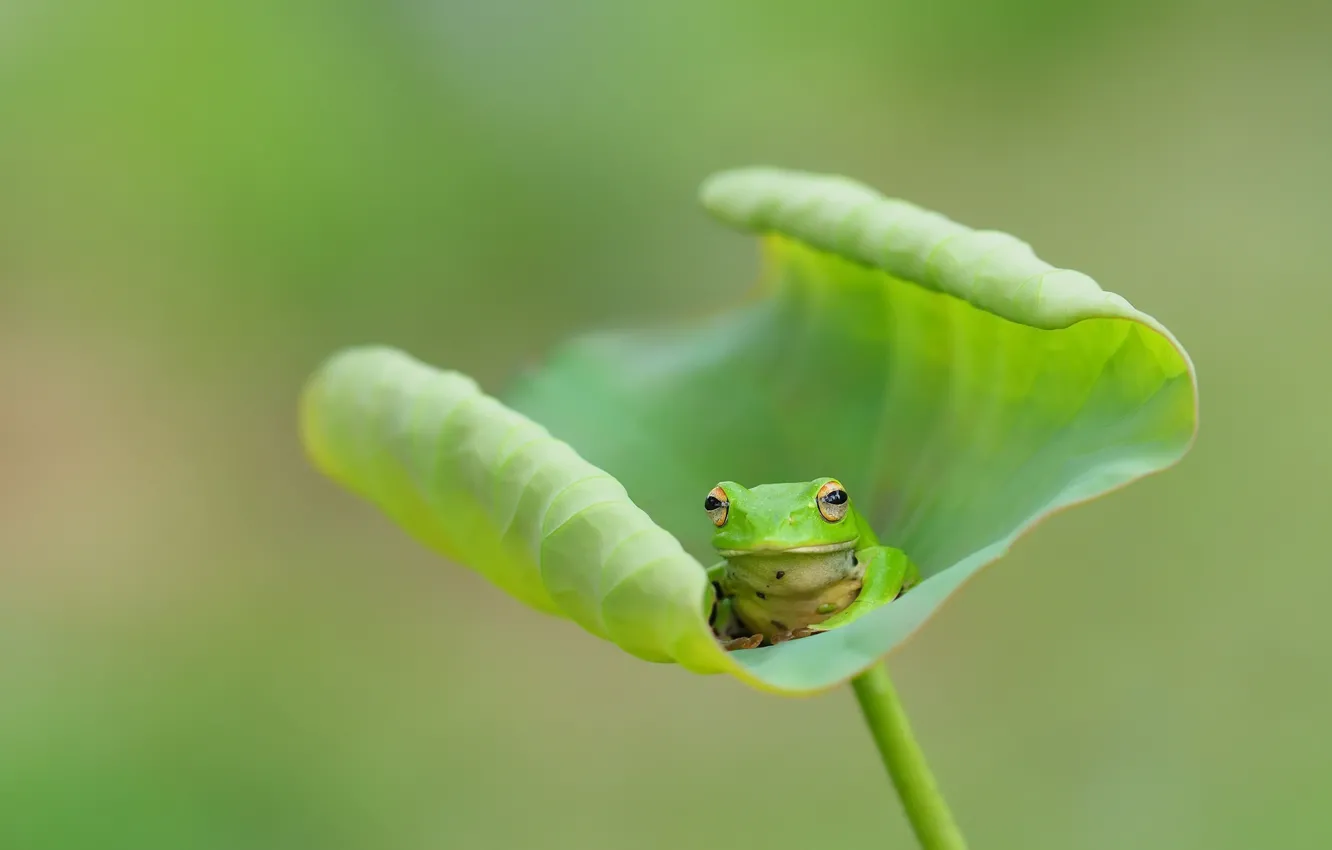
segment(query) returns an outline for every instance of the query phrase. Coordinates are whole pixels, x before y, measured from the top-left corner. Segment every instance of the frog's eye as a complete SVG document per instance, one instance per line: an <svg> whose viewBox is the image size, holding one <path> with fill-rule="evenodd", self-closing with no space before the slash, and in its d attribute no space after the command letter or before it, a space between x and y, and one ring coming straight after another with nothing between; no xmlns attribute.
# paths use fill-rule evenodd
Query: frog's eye
<svg viewBox="0 0 1332 850"><path fill-rule="evenodd" d="M824 484L819 490L816 501L821 516L828 522L838 522L846 516L849 506L849 496L838 481L832 480Z"/></svg>
<svg viewBox="0 0 1332 850"><path fill-rule="evenodd" d="M720 527L724 526L727 520L729 507L729 500L724 490L720 487L714 487L704 501L704 507L715 526Z"/></svg>

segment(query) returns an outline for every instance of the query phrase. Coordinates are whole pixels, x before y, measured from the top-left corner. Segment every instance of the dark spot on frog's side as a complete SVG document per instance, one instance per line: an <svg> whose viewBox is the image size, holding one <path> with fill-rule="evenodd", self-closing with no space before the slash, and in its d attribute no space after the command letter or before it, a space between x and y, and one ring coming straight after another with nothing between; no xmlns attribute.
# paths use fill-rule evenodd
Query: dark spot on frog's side
<svg viewBox="0 0 1332 850"><path fill-rule="evenodd" d="M787 626L785 624L775 620L771 620L771 625L775 628L783 631L787 630Z"/></svg>
<svg viewBox="0 0 1332 850"><path fill-rule="evenodd" d="M761 591L757 591L756 594L758 598L762 599L766 599L766 595L765 593Z"/></svg>
<svg viewBox="0 0 1332 850"><path fill-rule="evenodd" d="M775 578L779 580L783 578L785 574L785 570L778 570L775 574Z"/></svg>

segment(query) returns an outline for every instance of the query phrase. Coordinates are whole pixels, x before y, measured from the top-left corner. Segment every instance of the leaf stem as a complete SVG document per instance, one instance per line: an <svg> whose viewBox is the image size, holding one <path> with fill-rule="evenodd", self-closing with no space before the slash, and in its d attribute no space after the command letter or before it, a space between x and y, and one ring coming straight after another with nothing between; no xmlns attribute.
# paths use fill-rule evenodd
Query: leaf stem
<svg viewBox="0 0 1332 850"><path fill-rule="evenodd" d="M938 788L934 778L914 737L904 710L884 665L878 664L852 679L852 685L866 721L921 847L925 850L966 850L966 844Z"/></svg>

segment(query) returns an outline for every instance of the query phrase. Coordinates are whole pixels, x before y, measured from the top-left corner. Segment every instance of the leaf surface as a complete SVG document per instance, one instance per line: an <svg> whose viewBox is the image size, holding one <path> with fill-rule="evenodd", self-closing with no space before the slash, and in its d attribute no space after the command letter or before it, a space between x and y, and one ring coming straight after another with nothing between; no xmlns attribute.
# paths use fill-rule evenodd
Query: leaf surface
<svg viewBox="0 0 1332 850"><path fill-rule="evenodd" d="M1013 236L965 227L842 178L753 168L719 175L704 185L703 203L722 220L762 235L766 255L762 283L751 299L706 320L663 329L593 334L563 345L542 368L517 381L500 405L459 374L437 372L384 349L352 352L328 364L306 395L306 439L317 462L335 477L373 499L424 540L538 608L560 613L643 658L676 661L701 672L731 672L760 687L787 692L821 691L868 667L917 629L958 586L1043 516L1174 464L1191 446L1197 423L1196 387L1189 358L1163 325L1080 273L1052 268ZM900 598L844 626L814 637L726 655L707 639L703 564L714 561L701 499L719 479L751 484L838 477L885 544L906 551L926 580Z"/></svg>

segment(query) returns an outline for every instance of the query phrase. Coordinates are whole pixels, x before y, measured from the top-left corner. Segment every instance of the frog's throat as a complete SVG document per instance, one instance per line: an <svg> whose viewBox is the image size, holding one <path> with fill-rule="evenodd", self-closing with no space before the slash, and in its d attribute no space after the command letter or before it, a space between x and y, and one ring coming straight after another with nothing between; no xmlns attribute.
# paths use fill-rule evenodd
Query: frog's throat
<svg viewBox="0 0 1332 850"><path fill-rule="evenodd" d="M717 549L718 554L724 558L729 558L756 555L770 556L788 554L824 554L853 549L859 538L837 543L795 547L757 547L745 549Z"/></svg>

